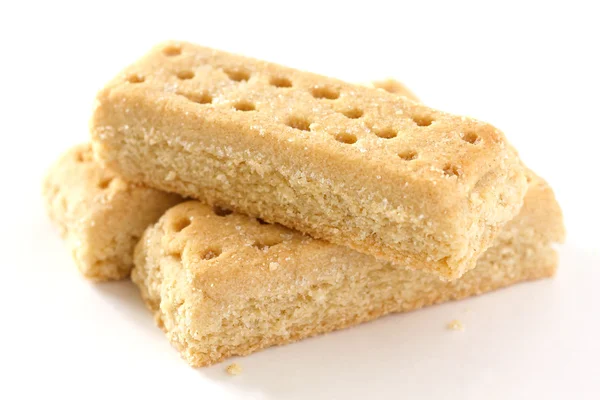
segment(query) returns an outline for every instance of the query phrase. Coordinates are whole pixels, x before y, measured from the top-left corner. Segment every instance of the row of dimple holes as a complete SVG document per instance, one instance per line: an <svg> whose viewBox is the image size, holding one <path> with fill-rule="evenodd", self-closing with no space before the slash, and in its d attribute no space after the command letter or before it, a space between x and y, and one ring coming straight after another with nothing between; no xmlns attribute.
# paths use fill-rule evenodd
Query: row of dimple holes
<svg viewBox="0 0 600 400"><path fill-rule="evenodd" d="M335 100L339 98L340 92L330 87L316 87L311 90L312 96L317 99ZM292 116L287 119L286 125L292 128L304 131L311 131L310 121L302 117ZM224 69L224 71L232 81L248 81L251 73L242 69ZM206 92L199 94L185 95L189 100L200 104L211 104L213 100L212 94ZM346 144L354 144L357 140L356 135L348 132L340 132L333 137L339 142ZM284 77L276 76L270 78L270 84L279 88L289 88L293 86L291 81ZM391 139L397 136L397 132L392 128L374 129L374 134L383 139ZM426 127L431 125L435 120L427 116L411 116L412 121L419 127ZM239 101L232 106L238 111L255 111L256 107L253 103L246 101ZM340 112L349 119L357 119L363 117L363 111L355 108ZM473 132L466 132L460 137L466 142L474 145L480 142L479 136ZM168 46L162 50L167 57L181 55L181 46ZM397 154L400 158L406 161L411 161L418 158L418 152L408 150ZM185 70L177 72L177 77L182 80L192 79L195 75L193 71ZM137 74L131 74L127 80L131 83L139 83L144 82L145 78ZM443 171L448 175L459 175L458 169L453 166L446 166Z"/></svg>
<svg viewBox="0 0 600 400"><path fill-rule="evenodd" d="M277 240L257 240L252 243L252 247L262 251L266 251L270 248L283 242L282 238ZM215 246L211 246L202 252L201 259L206 260L210 260L219 257L222 253L222 248ZM189 217L183 217L176 220L171 226L172 230L177 233L182 231L186 228L191 225L192 221ZM213 212L216 216L225 217L232 214L232 211L217 206L213 207ZM260 225L267 225L268 223L258 217L256 220ZM173 256L181 257L181 253L177 253Z"/></svg>

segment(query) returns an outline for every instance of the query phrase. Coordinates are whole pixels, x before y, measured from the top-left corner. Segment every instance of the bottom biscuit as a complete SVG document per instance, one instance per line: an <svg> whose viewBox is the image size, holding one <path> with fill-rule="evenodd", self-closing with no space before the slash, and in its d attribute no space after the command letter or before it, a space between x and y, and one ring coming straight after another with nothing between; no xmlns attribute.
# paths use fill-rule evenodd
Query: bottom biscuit
<svg viewBox="0 0 600 400"><path fill-rule="evenodd" d="M52 221L59 227L61 234L67 241L75 261L82 274L89 279L100 281L123 278L129 276L133 263L133 250L139 238L147 227L156 221L170 207L182 201L180 196L126 182L94 162L90 144L81 144L64 153L49 171L43 183L43 195L48 213Z"/></svg>
<svg viewBox="0 0 600 400"><path fill-rule="evenodd" d="M205 366L235 355L246 355L263 348L283 344L368 321L389 313L414 310L426 306L479 294L522 281L552 276L558 262L551 243L563 240L564 232L560 209L551 190L544 181L531 174L531 183L521 213L503 229L493 246L479 260L476 268L457 281L444 283L436 277L422 272L399 268L343 247L316 240L278 225L270 225L256 219L207 206L195 201L183 203L168 210L155 226L148 228L136 249L132 279L139 286L142 296L172 343L192 366Z"/></svg>

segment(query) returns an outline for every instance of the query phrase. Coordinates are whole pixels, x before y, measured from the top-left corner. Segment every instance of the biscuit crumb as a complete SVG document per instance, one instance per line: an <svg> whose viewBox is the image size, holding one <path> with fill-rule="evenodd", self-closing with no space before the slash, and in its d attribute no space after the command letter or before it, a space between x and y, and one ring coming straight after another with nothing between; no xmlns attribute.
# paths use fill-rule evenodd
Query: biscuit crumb
<svg viewBox="0 0 600 400"><path fill-rule="evenodd" d="M234 376L239 375L242 371L242 369L240 365L236 363L232 363L226 368L226 372L230 375Z"/></svg>
<svg viewBox="0 0 600 400"><path fill-rule="evenodd" d="M452 330L463 331L465 330L464 326L461 321L457 320L454 320L449 323L448 322L447 328Z"/></svg>
<svg viewBox="0 0 600 400"><path fill-rule="evenodd" d="M278 269L279 265L279 263L277 262L271 262L269 265L269 269L270 271L274 271Z"/></svg>

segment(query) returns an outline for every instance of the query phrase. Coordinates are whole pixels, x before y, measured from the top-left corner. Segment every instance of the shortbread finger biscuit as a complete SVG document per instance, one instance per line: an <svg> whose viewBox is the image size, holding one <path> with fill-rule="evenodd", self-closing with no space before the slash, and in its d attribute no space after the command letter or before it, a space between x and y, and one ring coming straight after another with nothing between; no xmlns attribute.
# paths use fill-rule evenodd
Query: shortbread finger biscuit
<svg viewBox="0 0 600 400"><path fill-rule="evenodd" d="M499 228L519 211L526 188L524 171L517 156L500 132L486 123L443 113L390 93L189 44L168 43L157 47L100 91L91 127L94 149L107 166L129 180L194 198L283 225L407 267L432 271L446 278L456 278L475 265L477 257L490 245Z"/></svg>
<svg viewBox="0 0 600 400"><path fill-rule="evenodd" d="M90 144L83 144L74 147L64 154L51 169L44 180L43 193L49 216L59 228L62 236L66 238L76 264L83 275L91 280L102 281L123 278L129 276L133 263L133 249L146 227L155 222L169 208L183 200L180 196L126 182L101 166L93 160Z"/></svg>
<svg viewBox="0 0 600 400"><path fill-rule="evenodd" d="M432 274L398 267L346 248L311 238L277 225L266 225L263 221L218 209L214 210L196 201L183 203L169 210L155 226L148 228L136 249L132 279L139 287L143 297L169 339L192 366L205 366L235 355L245 355L269 346L289 343L307 337L355 325L388 313L413 310L425 306L479 294L521 281L553 276L558 261L551 243L562 241L564 234L561 213L551 190L544 181L532 175L532 181L521 213L501 230L493 245L478 261L477 267L457 280L445 283Z"/></svg>

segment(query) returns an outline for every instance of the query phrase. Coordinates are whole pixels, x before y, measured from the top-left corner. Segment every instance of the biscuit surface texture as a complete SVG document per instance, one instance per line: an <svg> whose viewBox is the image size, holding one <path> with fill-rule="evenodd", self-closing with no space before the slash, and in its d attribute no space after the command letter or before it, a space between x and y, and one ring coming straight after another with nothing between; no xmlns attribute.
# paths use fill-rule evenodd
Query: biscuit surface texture
<svg viewBox="0 0 600 400"><path fill-rule="evenodd" d="M94 161L90 145L83 144L74 147L68 151L52 166L43 182L43 195L47 211L51 219L58 227L62 236L66 239L78 268L85 277L97 281L120 279L129 276L133 263L133 249L145 229L154 222L169 208L183 200L180 196L126 182Z"/></svg>
<svg viewBox="0 0 600 400"><path fill-rule="evenodd" d="M445 282L430 274L398 267L344 247L317 240L275 224L190 201L173 207L153 226L146 231L136 248L132 279L138 286L145 301L171 342L192 366L205 366L235 355L245 355L266 347L283 344L368 321L388 313L410 311L426 306L479 294L522 281L553 276L558 258L550 245L564 238L561 212L551 190L544 181L531 174L532 181L521 213L504 227L491 248L478 260L477 267L455 281Z"/></svg>
<svg viewBox="0 0 600 400"><path fill-rule="evenodd" d="M403 266L432 271L447 279L457 278L475 265L475 260L490 245L501 227L519 211L526 188L525 174L517 155L497 129L479 121L437 111L398 95L207 48L185 43L164 43L124 71L100 92L91 127L94 150L107 166L129 180L259 217Z"/></svg>

